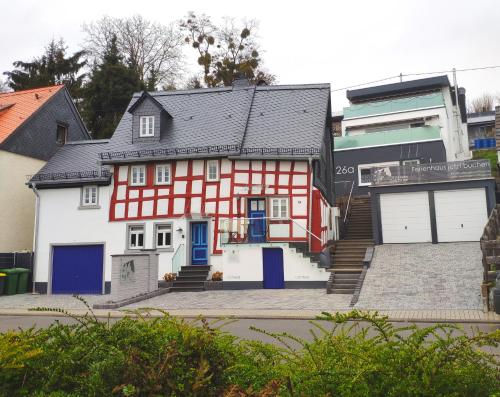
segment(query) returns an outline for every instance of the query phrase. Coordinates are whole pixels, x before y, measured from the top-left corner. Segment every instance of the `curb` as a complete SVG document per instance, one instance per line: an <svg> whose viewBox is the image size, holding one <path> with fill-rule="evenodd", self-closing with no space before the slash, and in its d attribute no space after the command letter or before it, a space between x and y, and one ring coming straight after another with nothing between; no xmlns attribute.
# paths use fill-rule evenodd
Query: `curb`
<svg viewBox="0 0 500 397"><path fill-rule="evenodd" d="M183 318L191 318L202 317L210 319L218 319L222 318L235 319L264 319L287 320L314 320L322 312L308 311L303 311L294 314L288 311L276 310L262 310L258 311L244 310L163 310L173 316ZM500 316L491 315L481 312L486 318L464 318L454 317L446 318L442 317L404 316L391 316L391 313L385 312L379 312L380 315L387 316L390 322L431 323L451 323L474 324L500 324ZM21 316L44 317L68 317L67 314L59 312L50 312L34 311L26 309L1 309L0 316ZM134 317L138 316L133 311L96 309L93 312L96 317L101 319L110 318L121 318L127 316ZM67 313L77 316L81 316L90 312L85 309L68 309ZM153 312L147 316L154 318L162 317L163 313L152 308ZM347 313L351 311L332 311L332 313Z"/></svg>

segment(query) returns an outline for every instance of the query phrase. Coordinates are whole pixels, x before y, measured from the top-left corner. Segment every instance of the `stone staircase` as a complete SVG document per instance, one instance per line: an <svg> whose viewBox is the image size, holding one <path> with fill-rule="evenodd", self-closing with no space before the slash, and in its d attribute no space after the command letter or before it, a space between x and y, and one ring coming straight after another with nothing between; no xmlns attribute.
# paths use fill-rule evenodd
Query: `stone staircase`
<svg viewBox="0 0 500 397"><path fill-rule="evenodd" d="M176 279L173 283L170 292L190 292L205 291L205 280L206 282L210 271L210 265L192 265L188 266L182 266Z"/></svg>
<svg viewBox="0 0 500 397"><path fill-rule="evenodd" d="M331 255L332 265L328 270L331 274L327 284L327 293L346 294L354 294L357 285L361 274L363 270L363 262L367 248L374 246L373 245L370 197L353 198L353 200L344 238L335 242L331 247Z"/></svg>

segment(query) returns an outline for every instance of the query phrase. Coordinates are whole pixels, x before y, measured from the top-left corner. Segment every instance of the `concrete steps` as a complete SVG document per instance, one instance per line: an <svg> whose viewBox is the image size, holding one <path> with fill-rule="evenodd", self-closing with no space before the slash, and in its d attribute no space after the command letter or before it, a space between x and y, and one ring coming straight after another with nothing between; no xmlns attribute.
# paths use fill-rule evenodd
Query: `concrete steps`
<svg viewBox="0 0 500 397"><path fill-rule="evenodd" d="M193 265L189 266L182 266L179 272L175 281L174 280L170 289L171 292L196 292L205 290L205 282L207 278L210 271L210 266L206 265Z"/></svg>

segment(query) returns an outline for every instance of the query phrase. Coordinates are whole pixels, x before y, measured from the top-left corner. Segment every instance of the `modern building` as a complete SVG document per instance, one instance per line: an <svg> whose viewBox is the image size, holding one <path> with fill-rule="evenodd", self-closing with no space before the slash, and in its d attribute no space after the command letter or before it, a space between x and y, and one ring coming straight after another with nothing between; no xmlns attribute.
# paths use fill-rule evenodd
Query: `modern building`
<svg viewBox="0 0 500 397"><path fill-rule="evenodd" d="M451 85L446 75L347 91L347 97L351 105L343 109L342 136L334 138L335 152L335 192L337 197L349 196L350 192L356 196L368 195L372 168L377 167L465 160L471 157L468 144L465 105L465 90L460 87L456 93L456 88Z"/></svg>
<svg viewBox="0 0 500 397"><path fill-rule="evenodd" d="M2 227L0 229L0 252L11 252L25 250L32 250L35 209L35 195L25 187L30 175L37 173L60 147L69 141L91 139L68 92L63 85L14 92L0 93L0 218Z"/></svg>
<svg viewBox="0 0 500 397"><path fill-rule="evenodd" d="M488 111L486 112L481 112L471 113L467 114L467 129L469 144L469 148L472 150L475 146L475 139L494 138L495 136L495 111Z"/></svg>
<svg viewBox="0 0 500 397"><path fill-rule="evenodd" d="M111 140L72 142L64 146L30 182L38 197L38 232L36 236L35 279L37 291L53 293L102 293L110 289L112 255L145 251L159 254L158 280L166 273L192 272L193 278L203 274L205 278L215 271L223 271L224 288L242 288L325 287L329 275L320 262L319 253L334 236L335 224L333 206L333 150L329 85L252 86L238 79L232 87L135 94ZM185 275L175 280L174 289L197 290L203 287L203 280L192 281Z"/></svg>

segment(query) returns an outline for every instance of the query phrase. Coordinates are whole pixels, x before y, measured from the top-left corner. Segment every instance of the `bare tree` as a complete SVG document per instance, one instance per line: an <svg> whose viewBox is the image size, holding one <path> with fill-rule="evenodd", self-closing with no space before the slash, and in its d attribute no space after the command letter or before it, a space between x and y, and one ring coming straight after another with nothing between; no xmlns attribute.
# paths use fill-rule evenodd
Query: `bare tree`
<svg viewBox="0 0 500 397"><path fill-rule="evenodd" d="M97 62L101 61L112 37L116 35L118 48L120 52L136 71L141 79L150 90L162 85L171 86L179 79L183 66L183 55L182 50L183 38L176 24L165 25L149 21L138 15L128 18L115 18L106 16L95 22L83 25L83 30L87 34L83 46L92 59Z"/></svg>
<svg viewBox="0 0 500 397"><path fill-rule="evenodd" d="M485 112L494 110L495 98L494 96L488 93L484 93L479 97L475 98L470 102L468 103L467 110L468 113L472 113Z"/></svg>

